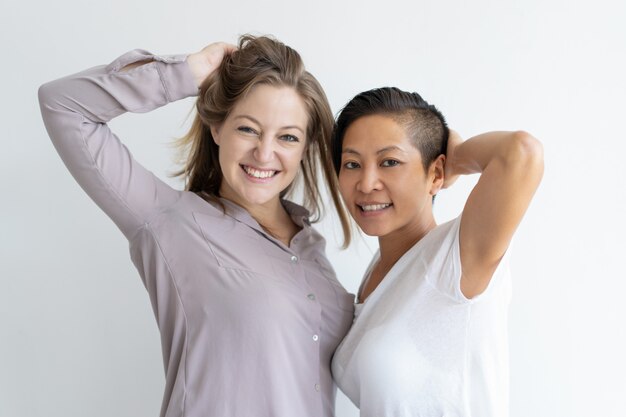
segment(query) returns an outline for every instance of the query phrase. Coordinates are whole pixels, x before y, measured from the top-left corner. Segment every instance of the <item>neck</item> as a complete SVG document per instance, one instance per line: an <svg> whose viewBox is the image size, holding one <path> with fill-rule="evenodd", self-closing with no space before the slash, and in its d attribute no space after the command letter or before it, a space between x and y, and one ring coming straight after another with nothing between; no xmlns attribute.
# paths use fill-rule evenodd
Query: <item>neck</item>
<svg viewBox="0 0 626 417"><path fill-rule="evenodd" d="M289 246L291 240L300 229L293 221L279 199L278 198L263 205L256 205L249 207L243 206L251 216L267 233L287 246Z"/></svg>
<svg viewBox="0 0 626 417"><path fill-rule="evenodd" d="M387 235L379 237L380 257L380 266L383 270L387 271L412 247L418 242L431 230L436 227L436 222L431 212L426 218L395 231Z"/></svg>
<svg viewBox="0 0 626 417"><path fill-rule="evenodd" d="M279 199L278 198L262 205L243 206L248 212L260 225L266 225L270 226L279 223L286 218L289 218L289 216Z"/></svg>

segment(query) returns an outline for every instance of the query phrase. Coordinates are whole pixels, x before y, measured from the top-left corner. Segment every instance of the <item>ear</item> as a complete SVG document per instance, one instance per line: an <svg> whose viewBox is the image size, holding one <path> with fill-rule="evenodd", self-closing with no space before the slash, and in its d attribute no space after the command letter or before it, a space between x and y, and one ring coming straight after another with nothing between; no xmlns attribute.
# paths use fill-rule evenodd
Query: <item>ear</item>
<svg viewBox="0 0 626 417"><path fill-rule="evenodd" d="M429 168L428 173L428 178L430 185L430 195L436 195L440 191L443 186L445 177L444 173L445 171L445 162L446 158L445 155L441 154L432 162Z"/></svg>
<svg viewBox="0 0 626 417"><path fill-rule="evenodd" d="M219 134L221 127L220 125L211 125L210 128L211 135L213 139L213 140L217 146L220 146L220 138Z"/></svg>

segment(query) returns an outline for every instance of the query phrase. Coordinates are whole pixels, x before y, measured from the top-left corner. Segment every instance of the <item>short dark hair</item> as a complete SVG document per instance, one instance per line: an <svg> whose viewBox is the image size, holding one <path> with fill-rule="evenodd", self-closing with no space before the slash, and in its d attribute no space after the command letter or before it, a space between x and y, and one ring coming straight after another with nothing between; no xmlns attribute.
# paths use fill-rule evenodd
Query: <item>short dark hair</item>
<svg viewBox="0 0 626 417"><path fill-rule="evenodd" d="M345 133L351 124L361 117L372 115L382 115L389 116L406 129L407 133L420 153L425 171L439 155L446 153L449 130L443 114L434 106L425 101L417 92L409 93L394 87L384 87L363 92L352 98L340 112L335 123L332 139L332 154L335 171L339 174L341 163L342 146Z"/></svg>

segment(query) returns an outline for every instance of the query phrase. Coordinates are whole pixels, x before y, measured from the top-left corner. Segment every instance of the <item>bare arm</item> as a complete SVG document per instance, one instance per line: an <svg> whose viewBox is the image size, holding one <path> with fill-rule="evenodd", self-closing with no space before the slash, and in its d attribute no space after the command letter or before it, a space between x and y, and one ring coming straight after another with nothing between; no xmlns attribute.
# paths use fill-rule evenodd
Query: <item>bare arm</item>
<svg viewBox="0 0 626 417"><path fill-rule="evenodd" d="M455 132L451 132L450 142L446 165L446 182L453 182L455 176L476 173L481 173L481 177L469 197L463 210L460 229L460 252L462 269L461 290L466 297L472 298L481 293L486 289L498 264L508 247L514 233L529 205L543 175L543 148L539 141L526 132L491 132L479 135L461 143Z"/></svg>

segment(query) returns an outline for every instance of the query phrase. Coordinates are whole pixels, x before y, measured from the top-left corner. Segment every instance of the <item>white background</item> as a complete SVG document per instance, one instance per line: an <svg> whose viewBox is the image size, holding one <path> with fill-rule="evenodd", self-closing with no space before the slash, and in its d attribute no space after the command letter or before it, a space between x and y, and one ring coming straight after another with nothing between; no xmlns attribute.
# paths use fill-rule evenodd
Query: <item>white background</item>
<svg viewBox="0 0 626 417"><path fill-rule="evenodd" d="M452 126L466 136L493 129L526 129L545 144L546 177L517 234L512 253L514 292L510 315L512 417L623 417L626 413L626 311L623 260L626 204L623 127L626 91L626 7L623 1L496 1L329 2L259 1L110 1L58 0L45 2L2 2L0 9L0 120L0 417L158 416L164 382L159 338L147 295L128 257L126 241L107 217L86 197L66 171L47 138L39 113L35 92L41 83L94 65L107 63L128 49L139 47L158 53L194 52L212 40L234 41L242 33L272 34L298 50L326 90L334 112L359 91L388 84L419 92L443 111ZM111 123L140 161L163 177L173 170L171 140L184 132L192 99L143 115L125 115ZM334 234L337 222L327 219L320 227L329 240L328 253L343 284L353 292L376 244L365 239L348 251L340 252ZM458 214L475 178L469 178L439 196L435 214L440 222ZM337 407L337 417L358 416L356 409L340 394Z"/></svg>

